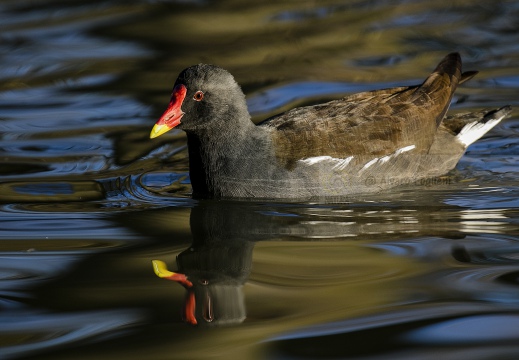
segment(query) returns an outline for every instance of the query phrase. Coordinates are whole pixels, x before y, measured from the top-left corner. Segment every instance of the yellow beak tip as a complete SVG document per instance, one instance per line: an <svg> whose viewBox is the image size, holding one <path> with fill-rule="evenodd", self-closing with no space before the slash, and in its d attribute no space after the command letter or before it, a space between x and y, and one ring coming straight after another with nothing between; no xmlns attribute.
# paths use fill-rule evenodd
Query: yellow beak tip
<svg viewBox="0 0 519 360"><path fill-rule="evenodd" d="M155 274L159 277L162 278L173 276L175 273L172 272L167 269L166 265L163 261L157 260L152 260L152 262Z"/></svg>
<svg viewBox="0 0 519 360"><path fill-rule="evenodd" d="M157 137L167 132L173 128L171 128L165 125L161 125L155 124L151 131L150 135L150 139L156 138Z"/></svg>

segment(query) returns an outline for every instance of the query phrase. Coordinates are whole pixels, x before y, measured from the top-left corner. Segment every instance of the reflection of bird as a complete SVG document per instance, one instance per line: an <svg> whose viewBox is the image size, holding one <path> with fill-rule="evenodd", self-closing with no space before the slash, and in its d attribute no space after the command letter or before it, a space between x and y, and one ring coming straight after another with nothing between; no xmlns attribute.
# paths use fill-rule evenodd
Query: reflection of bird
<svg viewBox="0 0 519 360"><path fill-rule="evenodd" d="M153 260L153 265L156 275L162 278L174 281L184 286L187 291L183 312L184 320L192 325L201 324L222 325L242 322L245 318L246 314L243 294L241 289L249 274L250 270L253 243L244 240L241 247L228 247L221 244L217 246L203 246L199 248L192 246L177 257L177 263L179 267L179 272L172 272L167 269L166 264L158 260Z"/></svg>
<svg viewBox="0 0 519 360"><path fill-rule="evenodd" d="M249 289L249 297L260 286L287 284L291 286L325 286L345 280L342 276L327 276L328 272L343 266L348 269L367 266L371 275L374 266L387 264L356 262L354 256L344 260L331 249L348 252L358 247L411 257L442 258L450 251L452 241L446 239L463 239L477 227L481 230L496 233L506 233L511 230L504 225L488 222L488 215L497 219L506 218L507 210L479 211L445 204L445 196L450 199L451 193L441 193L431 197L423 196L411 203L393 198L390 205L381 207L379 203L352 203L329 206L258 202L200 200L193 203L190 214L191 243L187 247L186 238L181 231L184 211L176 207L147 210L133 214L117 213L116 218L130 228L144 235L153 237L159 246L165 246L176 255L180 246L185 249L176 258L176 264L168 263L169 270L162 261L153 261L154 271L159 277L177 282L185 288L183 316L187 323L212 326L237 324L245 320L247 313L244 287L254 269L253 278L255 285ZM468 255L453 250L452 255L457 261L466 261ZM302 274L294 276L293 267L304 269ZM92 263L85 267L85 277L90 275ZM310 267L319 275L308 277ZM165 282L157 279L158 286L163 286ZM72 276L70 282L77 281L77 276ZM253 250L257 252L253 265ZM482 221L487 220L487 229ZM262 315L254 313L255 318Z"/></svg>
<svg viewBox="0 0 519 360"><path fill-rule="evenodd" d="M246 316L244 297L242 287L250 273L252 265L252 252L255 243L251 239L258 237L254 234L250 235L245 231L235 230L233 222L242 214L242 218L257 217L255 213L244 215L243 208L230 205L226 206L222 204L201 204L192 209L190 221L192 234L194 239L192 245L177 256L178 272L170 272L162 261L154 260L153 265L155 273L159 277L177 282L186 288L187 292L184 304L183 315L185 321L192 324L207 325L225 325L242 322Z"/></svg>
<svg viewBox="0 0 519 360"><path fill-rule="evenodd" d="M158 260L153 261L154 270L157 276L177 282L186 288L187 294L184 305L183 316L185 321L192 324L201 324L222 325L242 322L245 318L246 314L242 287L251 271L253 242L244 240L228 244L216 243L211 244L211 239L201 244L195 244L177 256L178 272L172 272L168 270L163 262Z"/></svg>
<svg viewBox="0 0 519 360"><path fill-rule="evenodd" d="M457 85L475 76L476 72L461 72L461 58L456 52L445 57L430 76L420 86L400 87L361 93L319 105L297 108L272 118L256 126L251 122L243 93L231 74L217 66L201 64L184 69L176 81L168 108L154 127L150 136L154 138L177 126L187 133L191 181L195 196L215 197L276 198L300 198L329 197L374 191L423 178L442 175L453 168L468 146L478 139L510 113L511 107L445 117Z"/></svg>

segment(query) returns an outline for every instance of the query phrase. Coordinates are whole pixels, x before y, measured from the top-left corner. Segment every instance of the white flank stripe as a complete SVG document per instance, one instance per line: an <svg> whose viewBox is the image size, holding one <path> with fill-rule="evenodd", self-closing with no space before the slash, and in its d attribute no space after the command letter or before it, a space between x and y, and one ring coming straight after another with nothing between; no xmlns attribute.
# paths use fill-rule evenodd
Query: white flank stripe
<svg viewBox="0 0 519 360"><path fill-rule="evenodd" d="M409 145L409 146L404 147L395 151L395 153L391 156L396 156L401 154L402 153L413 150L417 146L413 145Z"/></svg>
<svg viewBox="0 0 519 360"><path fill-rule="evenodd" d="M329 156L318 156L316 157L312 157L305 159L297 161L300 162L306 165L313 165L317 163L325 161L330 161L335 159Z"/></svg>
<svg viewBox="0 0 519 360"><path fill-rule="evenodd" d="M351 161L354 157L352 156L343 159L335 158L334 158L330 156L319 156L315 157L312 157L305 159L297 161L305 165L314 165L319 163L326 162L330 163L330 165L333 164L333 169L336 170L342 170L347 167L347 166Z"/></svg>
<svg viewBox="0 0 519 360"><path fill-rule="evenodd" d="M497 119L493 119L483 123L476 121L472 123L465 125L457 136L457 140L461 143L466 147L467 147L482 137L486 133L501 121L505 117L503 116Z"/></svg>
<svg viewBox="0 0 519 360"><path fill-rule="evenodd" d="M349 164L353 158L353 156L351 156L344 159L333 159L335 160L339 160L335 166L332 168L335 170L342 170L346 168Z"/></svg>
<svg viewBox="0 0 519 360"><path fill-rule="evenodd" d="M379 158L380 163L382 163L382 164L387 162L388 161L389 161L392 155L389 155Z"/></svg>
<svg viewBox="0 0 519 360"><path fill-rule="evenodd" d="M373 159L364 165L364 166L360 171L366 170L368 168L374 164L379 160L379 158L375 158Z"/></svg>
<svg viewBox="0 0 519 360"><path fill-rule="evenodd" d="M334 158L330 156L318 156L314 157L310 157L305 159L298 160L298 163L309 166L314 165L321 163L328 163L333 166L332 169L335 170L344 170L350 163L353 160L354 156L350 156L346 158L342 159L338 158ZM416 145L411 145L398 149L393 153L389 155L379 158L375 158L366 163L360 171L362 171L379 162L382 164L387 162L391 159L405 152L415 149Z"/></svg>
<svg viewBox="0 0 519 360"><path fill-rule="evenodd" d="M367 169L373 165L377 163L383 164L387 162L391 159L405 152L411 151L411 150L415 149L416 145L410 145L405 147L398 149L393 153L389 155L379 158L375 158L366 163L362 169L359 171L361 172Z"/></svg>

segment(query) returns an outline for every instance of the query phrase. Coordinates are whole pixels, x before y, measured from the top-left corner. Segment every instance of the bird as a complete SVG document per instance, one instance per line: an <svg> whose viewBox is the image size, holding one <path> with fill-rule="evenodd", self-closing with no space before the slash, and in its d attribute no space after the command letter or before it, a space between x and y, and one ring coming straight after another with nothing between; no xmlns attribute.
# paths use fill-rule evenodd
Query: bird
<svg viewBox="0 0 519 360"><path fill-rule="evenodd" d="M177 78L166 110L151 130L150 138L155 138L174 128L183 130L187 136L190 180L194 198L224 199L278 199L316 201L326 201L360 194L387 191L402 184L409 185L424 179L442 176L454 168L468 147L510 114L512 109L508 106L452 115L447 115L456 87L477 75L477 71L462 72L462 62L459 53L449 53L442 60L421 85L396 87L357 93L324 103L295 108L269 118L257 124L252 122L243 91L229 72L215 65L199 64L184 69Z"/></svg>

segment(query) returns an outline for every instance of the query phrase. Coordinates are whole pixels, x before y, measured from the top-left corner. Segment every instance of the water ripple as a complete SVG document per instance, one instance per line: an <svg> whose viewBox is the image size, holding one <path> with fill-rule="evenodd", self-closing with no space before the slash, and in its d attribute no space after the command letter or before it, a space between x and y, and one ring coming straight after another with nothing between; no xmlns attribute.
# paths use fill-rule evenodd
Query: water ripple
<svg viewBox="0 0 519 360"><path fill-rule="evenodd" d="M20 253L14 253L0 252L0 281L1 291L26 288L33 284L40 284L41 281L47 281L55 278L64 272L75 262L79 259L79 255L74 255L65 250L55 254L49 253L42 253L29 251L24 254Z"/></svg>
<svg viewBox="0 0 519 360"><path fill-rule="evenodd" d="M104 335L116 336L135 326L143 319L138 310L125 310L95 311L57 314L24 310L20 310L6 314L0 315L0 341L2 345L0 349L0 356L4 359L27 356L42 350L47 351L83 342L92 342Z"/></svg>
<svg viewBox="0 0 519 360"><path fill-rule="evenodd" d="M120 177L101 181L101 185L103 186L107 199L113 202L120 201L145 205L157 207L189 204L193 201L190 197L191 188L187 174L178 174L167 172L151 172L136 176Z"/></svg>
<svg viewBox="0 0 519 360"><path fill-rule="evenodd" d="M376 360L389 359L435 359L439 357L451 359L513 359L518 350L519 333L516 326L519 316L516 312L480 304L451 303L449 304L432 304L410 307L396 308L373 315L313 326L279 336L271 340L268 354L270 358L287 358L296 359L319 358L367 358ZM364 340L376 338L376 342Z"/></svg>

